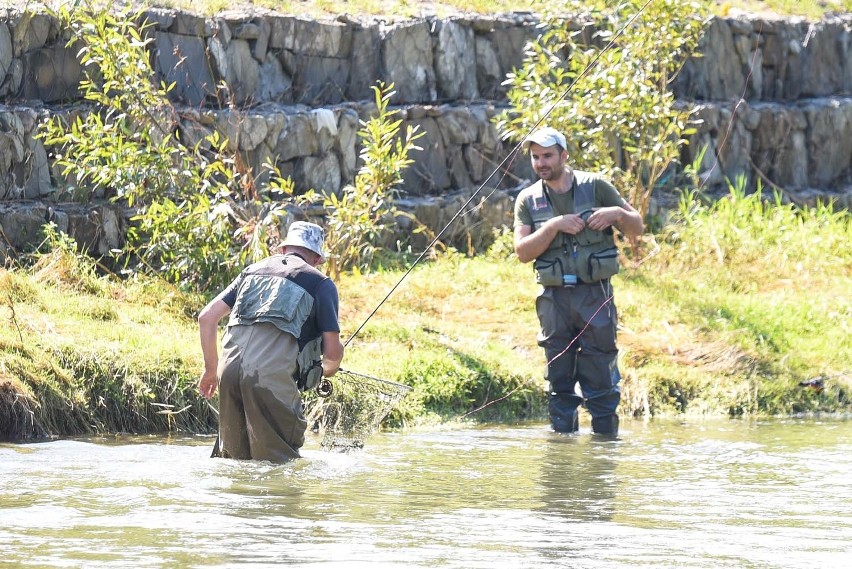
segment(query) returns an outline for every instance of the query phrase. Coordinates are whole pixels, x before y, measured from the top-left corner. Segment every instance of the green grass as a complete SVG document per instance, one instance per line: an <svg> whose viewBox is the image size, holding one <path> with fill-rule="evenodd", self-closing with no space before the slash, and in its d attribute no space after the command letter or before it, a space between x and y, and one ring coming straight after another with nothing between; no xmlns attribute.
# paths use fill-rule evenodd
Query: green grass
<svg viewBox="0 0 852 569"><path fill-rule="evenodd" d="M644 287L654 286L655 299L642 295L664 324L661 329L672 354L682 354L691 366L709 364L708 373L725 386L725 375L748 376L757 395L749 405L762 413L787 413L813 410L833 396L840 406L846 405L852 351L847 340L852 310L850 303L852 256L847 245L850 236L849 214L822 208L799 210L791 206L762 200L759 194L747 196L734 189L729 197L709 207L684 208L678 221L664 231L661 254L648 261L646 269L659 275L651 280L646 272L640 280ZM796 387L799 381L817 376L831 377L832 394L814 395ZM748 404L733 398L723 403L732 413L747 410ZM714 358L703 357L704 352L719 354ZM730 365L711 369L727 359Z"/></svg>
<svg viewBox="0 0 852 569"><path fill-rule="evenodd" d="M415 390L394 420L404 424L459 417L501 397L501 405L490 405L474 413L473 420L520 420L541 417L543 385L541 374L544 368L535 341L535 315L531 305L536 290L529 270L515 261L465 257L450 253L440 259L417 267L384 304L379 304L387 293L403 277L400 271L358 277L346 274L341 282L343 336L348 338L364 324L347 349L345 367L411 385Z"/></svg>
<svg viewBox="0 0 852 569"><path fill-rule="evenodd" d="M720 1L714 1L716 8L716 13L723 15L729 14L731 7L754 13L772 13L786 15L804 16L814 21L830 13L847 13L852 11L852 0L767 0L763 1L745 0L734 0Z"/></svg>
<svg viewBox="0 0 852 569"><path fill-rule="evenodd" d="M662 233L646 237L641 262L615 276L624 415L765 415L852 411L852 348L848 341L852 316L852 259L849 214L825 208L800 209L733 190L729 197L710 206L689 200ZM122 281L97 274L94 264L58 235L33 265L0 271L0 313L8 324L0 328L0 433L65 434L92 432L210 431L216 424L210 407L198 397L195 385L202 364L194 316L205 301L153 280ZM410 385L413 390L387 420L386 426L412 426L458 421L509 422L545 418L544 355L536 344L535 286L529 265L521 265L510 252L511 234L506 230L487 254L471 258L449 250L417 266L403 280L404 268L362 275L344 274L340 280L342 334L345 340L361 328L347 346L344 369ZM824 376L826 386L821 392L800 387L798 382ZM323 404L309 396L311 410ZM382 300L395 285L397 290L382 305Z"/></svg>
<svg viewBox="0 0 852 569"><path fill-rule="evenodd" d="M432 14L441 17L462 12L477 14L493 14L522 11L535 12L542 6L540 2L528 0L441 0L430 2L415 0L255 0L250 3L242 3L243 6L258 6L284 13L314 17L335 16L340 14L361 15L393 15L399 17L419 17ZM717 15L728 15L732 8L754 13L769 13L802 16L812 19L818 19L830 12L852 12L852 0L710 0L710 5ZM157 0L153 5L181 8L211 14L234 8L235 4L224 0L204 0L200 2L187 0Z"/></svg>
<svg viewBox="0 0 852 569"><path fill-rule="evenodd" d="M15 432L39 435L99 432L141 432L175 430L202 431L212 429L216 422L207 405L198 398L195 383L199 367L194 323L184 312L195 312L200 302L156 280L125 282L97 275L93 261L72 251L68 242L59 238L51 251L40 254L34 266L0 271L0 313L7 322L0 329L0 438Z"/></svg>
<svg viewBox="0 0 852 569"><path fill-rule="evenodd" d="M634 414L766 414L848 410L852 352L848 342L850 318L850 230L848 213L822 208L803 210L735 192L729 198L709 207L694 203L684 209L679 219L645 244L645 257L638 268L627 268L615 279L616 301L621 317L621 367L625 378L623 411ZM349 365L419 386L413 397L424 401L443 388L431 382L460 382L468 387L468 401L455 400L447 410L458 413L511 393L510 397L486 408L493 416L524 418L541 410L543 356L534 341L537 325L533 308L535 289L529 267L504 254L469 259L453 254L415 270L372 318L369 314L402 273L343 278L342 285L346 326L357 326L370 317L347 355ZM475 390L483 368L492 370L497 377L512 378L486 398ZM799 387L798 382L817 376L828 376L827 389L819 394ZM471 370L465 379L462 369Z"/></svg>

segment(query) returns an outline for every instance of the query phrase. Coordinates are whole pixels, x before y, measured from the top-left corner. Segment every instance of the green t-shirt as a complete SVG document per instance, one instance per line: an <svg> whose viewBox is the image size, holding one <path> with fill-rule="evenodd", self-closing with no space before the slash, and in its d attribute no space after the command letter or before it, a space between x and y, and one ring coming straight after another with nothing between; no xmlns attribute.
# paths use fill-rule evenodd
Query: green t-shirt
<svg viewBox="0 0 852 569"><path fill-rule="evenodd" d="M596 178L594 202L596 207L607 207L614 206L623 207L627 204L612 184L603 178ZM514 227L533 226L533 221L527 205L527 196L533 192L533 185L521 191L516 199L514 210ZM555 212L572 213L580 213L574 211L574 192L573 188L569 192L557 193L547 189L546 193ZM579 180L586 179L593 175L580 171L574 171L574 188Z"/></svg>

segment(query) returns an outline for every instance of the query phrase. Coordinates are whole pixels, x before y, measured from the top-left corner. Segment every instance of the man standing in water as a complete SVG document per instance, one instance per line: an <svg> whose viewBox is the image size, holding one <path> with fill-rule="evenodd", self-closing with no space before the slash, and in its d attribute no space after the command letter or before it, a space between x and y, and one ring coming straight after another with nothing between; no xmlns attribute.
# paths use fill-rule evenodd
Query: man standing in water
<svg viewBox="0 0 852 569"><path fill-rule="evenodd" d="M300 391L312 388L324 377L337 373L345 350L339 336L338 295L334 282L315 268L324 260L322 229L316 224L298 221L291 224L286 237L280 246L282 252L250 265L223 291L202 310L199 316L200 337L205 369L198 384L202 396L209 400L220 386L219 456L230 458L281 461L299 457L299 449L304 445L306 425ZM228 313L230 317L223 340L221 362L217 350L218 323Z"/></svg>
<svg viewBox="0 0 852 569"><path fill-rule="evenodd" d="M536 301L536 309L541 327L537 342L544 348L547 361L546 378L550 386L548 408L551 425L556 432L574 432L578 430L578 407L585 402L592 417L592 432L615 436L618 432L617 406L620 400L620 375L617 365L616 329L617 320L610 279L618 270L617 250L613 236L613 226L628 237L640 236L644 229L642 216L622 198L611 183L593 174L574 170L567 163L566 138L554 128L543 128L526 137L522 146L530 155L532 167L541 180L520 192L515 203L514 230L514 247L519 260L524 263L533 261L536 279L542 286ZM582 398L574 391L579 382Z"/></svg>

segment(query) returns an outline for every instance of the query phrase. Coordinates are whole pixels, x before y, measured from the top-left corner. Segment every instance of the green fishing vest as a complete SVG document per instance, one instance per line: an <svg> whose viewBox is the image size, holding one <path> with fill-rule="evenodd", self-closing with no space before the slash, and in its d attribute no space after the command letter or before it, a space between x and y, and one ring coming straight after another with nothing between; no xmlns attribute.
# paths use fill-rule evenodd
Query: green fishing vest
<svg viewBox="0 0 852 569"><path fill-rule="evenodd" d="M592 283L611 277L619 271L618 254L611 227L601 232L585 228L576 235L561 233L551 243L547 250L538 257L534 263L536 281L544 286L571 286L577 282ZM540 179L529 190L525 198L527 209L531 216L534 231L548 220L570 212L557 210L549 198L543 183ZM574 171L573 199L575 212L585 220L590 216L595 205L595 186L599 178L587 172Z"/></svg>
<svg viewBox="0 0 852 569"><path fill-rule="evenodd" d="M311 316L314 300L310 293L287 277L291 270L277 260L277 256L264 263L258 263L251 267L259 267L260 272L255 273L250 270L244 272L237 297L229 318L228 326L253 324L257 322L269 322L281 331L292 335L299 340L304 323ZM308 341L300 348L297 358L297 369L293 378L300 390L304 391L316 387L322 378L322 335Z"/></svg>

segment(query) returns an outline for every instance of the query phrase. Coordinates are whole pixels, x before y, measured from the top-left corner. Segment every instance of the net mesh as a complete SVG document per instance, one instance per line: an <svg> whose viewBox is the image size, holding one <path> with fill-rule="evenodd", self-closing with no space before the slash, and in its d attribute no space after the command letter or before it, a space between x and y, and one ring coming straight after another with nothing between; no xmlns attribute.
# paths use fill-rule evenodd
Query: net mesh
<svg viewBox="0 0 852 569"><path fill-rule="evenodd" d="M346 370L339 370L332 380L333 388L332 394L326 398L314 409L312 422L322 435L321 447L326 450L345 451L362 448L365 440L379 429L381 423L412 388L406 385Z"/></svg>

